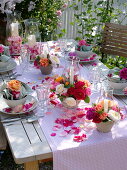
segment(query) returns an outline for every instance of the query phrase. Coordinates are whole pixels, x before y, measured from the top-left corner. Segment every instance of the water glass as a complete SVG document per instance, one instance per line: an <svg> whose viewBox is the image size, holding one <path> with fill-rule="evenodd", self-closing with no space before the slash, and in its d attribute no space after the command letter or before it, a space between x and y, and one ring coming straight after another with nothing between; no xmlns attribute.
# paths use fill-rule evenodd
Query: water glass
<svg viewBox="0 0 127 170"><path fill-rule="evenodd" d="M38 101L39 111L39 115L41 116L45 115L44 114L47 110L47 103L48 99L49 89L46 87L48 86L46 86L42 84L40 85L36 88L36 92Z"/></svg>

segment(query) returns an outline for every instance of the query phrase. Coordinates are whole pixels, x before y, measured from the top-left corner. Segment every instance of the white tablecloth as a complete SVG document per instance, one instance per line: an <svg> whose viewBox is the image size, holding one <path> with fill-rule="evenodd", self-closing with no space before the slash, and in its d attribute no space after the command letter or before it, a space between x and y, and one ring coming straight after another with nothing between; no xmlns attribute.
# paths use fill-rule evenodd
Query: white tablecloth
<svg viewBox="0 0 127 170"><path fill-rule="evenodd" d="M44 133L53 152L53 164L54 170L126 170L127 162L126 160L127 156L127 149L126 151L127 143L127 121L126 119L120 122L118 125L114 126L114 127L110 133L99 133L96 129L92 130L89 132L87 132L88 138L89 139L81 143L78 143L73 141L73 136L75 135L69 135L65 137L63 137L59 136L59 131L58 133L54 138L50 135L53 131L52 127L53 129L55 119L59 117L62 113L61 109L57 108L50 110L53 114L46 115L42 120L41 118L39 122L42 129ZM39 77L45 78L41 75L41 71L34 68L32 66L30 71L24 74L24 78L20 79L20 76L19 79L20 80L24 82L29 82L36 81L30 86L37 84L41 82L41 80L37 80L38 76ZM96 97L93 97L94 101Z"/></svg>

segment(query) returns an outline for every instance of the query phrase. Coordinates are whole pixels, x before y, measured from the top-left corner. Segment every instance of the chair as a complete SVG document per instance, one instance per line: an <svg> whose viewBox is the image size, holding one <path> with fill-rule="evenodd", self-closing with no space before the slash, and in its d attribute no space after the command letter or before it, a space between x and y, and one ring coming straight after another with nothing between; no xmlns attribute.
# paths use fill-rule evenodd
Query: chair
<svg viewBox="0 0 127 170"><path fill-rule="evenodd" d="M105 26L103 34L102 43L100 50L102 54L102 59L104 56L105 55L109 54L112 55L116 55L122 57L127 57L127 26L123 25L116 24L112 23L106 23Z"/></svg>

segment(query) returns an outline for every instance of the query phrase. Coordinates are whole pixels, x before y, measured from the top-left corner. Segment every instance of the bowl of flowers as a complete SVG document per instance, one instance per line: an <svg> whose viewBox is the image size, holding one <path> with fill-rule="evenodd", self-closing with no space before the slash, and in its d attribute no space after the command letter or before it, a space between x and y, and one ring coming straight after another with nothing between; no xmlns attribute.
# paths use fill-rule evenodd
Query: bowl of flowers
<svg viewBox="0 0 127 170"><path fill-rule="evenodd" d="M119 90L120 89L125 89L123 88L127 87L127 68L126 67L120 70L119 68L117 68L110 70L107 76L109 85L110 86L115 89Z"/></svg>
<svg viewBox="0 0 127 170"><path fill-rule="evenodd" d="M10 57L7 56L3 54L4 50L4 47L2 46L0 46L0 68L3 68L8 66L9 62L8 62L10 58Z"/></svg>
<svg viewBox="0 0 127 170"><path fill-rule="evenodd" d="M51 83L51 91L55 94L56 94L58 99L60 100L64 107L71 108L76 108L80 102L82 100L87 103L91 102L89 97L91 94L90 84L88 80L85 80L79 79L77 75L74 76L74 80L71 76L69 77L64 76L66 75L61 75L63 76L55 77Z"/></svg>
<svg viewBox="0 0 127 170"><path fill-rule="evenodd" d="M58 59L57 55L53 54L47 54L45 55L37 56L36 61L35 59L34 65L35 65L40 68L42 74L47 75L51 74L53 67L53 66L58 65L60 64L59 57Z"/></svg>
<svg viewBox="0 0 127 170"><path fill-rule="evenodd" d="M98 131L106 133L106 132L110 132L112 127L113 127L114 123L115 123L121 119L121 117L120 108L116 102L112 100L105 99L103 100L102 100L98 103L97 104L93 104L93 107L89 108L87 108L86 117L88 120L92 120L92 122L96 123L96 126Z"/></svg>
<svg viewBox="0 0 127 170"><path fill-rule="evenodd" d="M26 102L27 96L27 91L24 84L21 82L17 80L11 80L7 82L6 82L5 86L1 93L3 94L3 98L7 105L12 108L17 106L18 105L22 104L22 105Z"/></svg>
<svg viewBox="0 0 127 170"><path fill-rule="evenodd" d="M80 40L78 43L78 45L76 45L76 52L78 57L83 57L88 58L89 56L95 54L91 51L92 49L92 45L88 44L85 40Z"/></svg>

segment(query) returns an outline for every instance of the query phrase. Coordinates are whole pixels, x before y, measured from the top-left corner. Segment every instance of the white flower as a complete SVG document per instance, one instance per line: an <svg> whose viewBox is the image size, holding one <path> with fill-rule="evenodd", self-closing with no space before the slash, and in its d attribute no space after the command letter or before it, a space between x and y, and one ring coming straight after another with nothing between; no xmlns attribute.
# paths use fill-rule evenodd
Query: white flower
<svg viewBox="0 0 127 170"><path fill-rule="evenodd" d="M51 54L50 59L53 64L60 64L60 61L57 56L53 55L52 56Z"/></svg>
<svg viewBox="0 0 127 170"><path fill-rule="evenodd" d="M56 94L60 94L65 93L68 91L66 90L68 89L64 88L64 84L60 84L56 86Z"/></svg>
<svg viewBox="0 0 127 170"><path fill-rule="evenodd" d="M109 118L115 122L116 122L121 119L120 113L113 110L109 110L108 115Z"/></svg>
<svg viewBox="0 0 127 170"><path fill-rule="evenodd" d="M69 106L74 107L72 106L76 106L76 100L72 97L68 97L64 100L64 104L65 103Z"/></svg>

